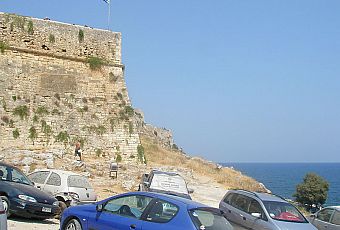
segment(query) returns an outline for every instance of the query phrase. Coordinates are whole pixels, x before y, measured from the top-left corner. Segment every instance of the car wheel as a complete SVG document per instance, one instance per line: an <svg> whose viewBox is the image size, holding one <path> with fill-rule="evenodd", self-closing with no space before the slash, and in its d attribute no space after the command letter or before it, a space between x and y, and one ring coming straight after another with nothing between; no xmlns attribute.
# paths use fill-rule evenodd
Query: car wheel
<svg viewBox="0 0 340 230"><path fill-rule="evenodd" d="M8 218L11 214L9 210L10 206L10 203L7 197L5 196L1 196L2 201L4 209L6 212Z"/></svg>
<svg viewBox="0 0 340 230"><path fill-rule="evenodd" d="M82 230L82 229L81 225L77 219L72 219L68 221L64 229L65 230Z"/></svg>

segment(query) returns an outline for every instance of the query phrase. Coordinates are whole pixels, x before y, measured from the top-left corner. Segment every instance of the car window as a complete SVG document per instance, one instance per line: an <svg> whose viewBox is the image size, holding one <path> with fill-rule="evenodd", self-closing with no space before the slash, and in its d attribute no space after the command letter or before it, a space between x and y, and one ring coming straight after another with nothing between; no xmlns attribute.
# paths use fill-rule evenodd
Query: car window
<svg viewBox="0 0 340 230"><path fill-rule="evenodd" d="M248 212L248 209L250 204L251 198L248 197L243 195L238 194L238 195L233 206L245 212Z"/></svg>
<svg viewBox="0 0 340 230"><path fill-rule="evenodd" d="M59 175L53 172L50 176L46 183L46 184L56 186L60 186L61 184L61 179Z"/></svg>
<svg viewBox="0 0 340 230"><path fill-rule="evenodd" d="M173 219L176 215L178 211L178 207L175 205L171 203L161 200L157 200L153 205L148 214L146 218L149 221L159 223L164 223L168 222Z"/></svg>
<svg viewBox="0 0 340 230"><path fill-rule="evenodd" d="M249 207L248 213L250 214L255 213L260 213L261 215L261 219L267 220L267 218L259 202L254 199L251 199L251 201Z"/></svg>
<svg viewBox="0 0 340 230"><path fill-rule="evenodd" d="M20 171L15 168L3 165L0 165L0 180L4 180L18 183L32 185L32 183L28 177L26 176Z"/></svg>
<svg viewBox="0 0 340 230"><path fill-rule="evenodd" d="M72 175L68 177L68 185L69 187L84 188L92 188L92 187L88 181L88 179L86 177L77 175Z"/></svg>
<svg viewBox="0 0 340 230"><path fill-rule="evenodd" d="M105 204L103 208L103 211L109 212L113 214L135 218L140 219L141 216L144 211L153 198L148 197L146 196L136 195L132 195L130 196L126 196L112 199Z"/></svg>
<svg viewBox="0 0 340 230"><path fill-rule="evenodd" d="M42 171L44 172L37 172L33 173L28 176L30 180L31 179L34 183L43 184L46 180L50 172L46 171Z"/></svg>
<svg viewBox="0 0 340 230"><path fill-rule="evenodd" d="M224 202L228 204L231 204L232 199L234 195L235 194L231 193L229 194L224 198Z"/></svg>
<svg viewBox="0 0 340 230"><path fill-rule="evenodd" d="M303 223L307 223L308 222L302 214L292 205L290 203L277 201L263 201L263 203L270 217L271 218L275 220L289 222Z"/></svg>
<svg viewBox="0 0 340 230"><path fill-rule="evenodd" d="M325 222L329 222L334 210L332 209L327 208L325 209L324 209L319 212L318 211L317 218L320 220Z"/></svg>
<svg viewBox="0 0 340 230"><path fill-rule="evenodd" d="M190 216L197 230L232 230L233 228L224 216L220 213L216 211L212 211L203 209L194 209L189 211Z"/></svg>
<svg viewBox="0 0 340 230"><path fill-rule="evenodd" d="M335 211L331 221L331 223L336 225L340 225L340 212L339 211Z"/></svg>

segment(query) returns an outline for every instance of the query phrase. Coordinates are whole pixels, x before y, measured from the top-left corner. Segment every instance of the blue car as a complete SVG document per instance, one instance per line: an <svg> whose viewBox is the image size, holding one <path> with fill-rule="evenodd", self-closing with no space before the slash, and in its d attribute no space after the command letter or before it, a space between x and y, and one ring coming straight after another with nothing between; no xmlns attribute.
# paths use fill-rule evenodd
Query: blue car
<svg viewBox="0 0 340 230"><path fill-rule="evenodd" d="M111 197L93 204L74 206L66 209L62 215L60 225L60 230L153 230L233 230L233 228L224 216L221 210L209 207L191 200L169 195L145 192L132 192Z"/></svg>

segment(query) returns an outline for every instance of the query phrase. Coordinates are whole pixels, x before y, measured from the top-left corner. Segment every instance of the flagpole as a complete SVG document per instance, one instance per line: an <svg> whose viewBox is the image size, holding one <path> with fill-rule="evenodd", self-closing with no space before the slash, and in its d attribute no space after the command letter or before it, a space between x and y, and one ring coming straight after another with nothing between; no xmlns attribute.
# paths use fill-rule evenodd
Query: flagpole
<svg viewBox="0 0 340 230"><path fill-rule="evenodd" d="M109 7L108 12L108 29L110 32L110 24L111 10L111 0L108 0L108 9Z"/></svg>

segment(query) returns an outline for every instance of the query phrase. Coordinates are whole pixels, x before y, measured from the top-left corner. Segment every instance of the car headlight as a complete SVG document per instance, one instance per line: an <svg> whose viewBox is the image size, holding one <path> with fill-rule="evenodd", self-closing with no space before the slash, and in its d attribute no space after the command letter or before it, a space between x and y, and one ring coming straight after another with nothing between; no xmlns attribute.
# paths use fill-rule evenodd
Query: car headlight
<svg viewBox="0 0 340 230"><path fill-rule="evenodd" d="M59 206L59 201L55 201L55 203L54 201L52 205L57 206Z"/></svg>
<svg viewBox="0 0 340 230"><path fill-rule="evenodd" d="M22 195L18 195L18 197L19 199L31 202L37 202L36 199L30 196L24 195L20 194Z"/></svg>

